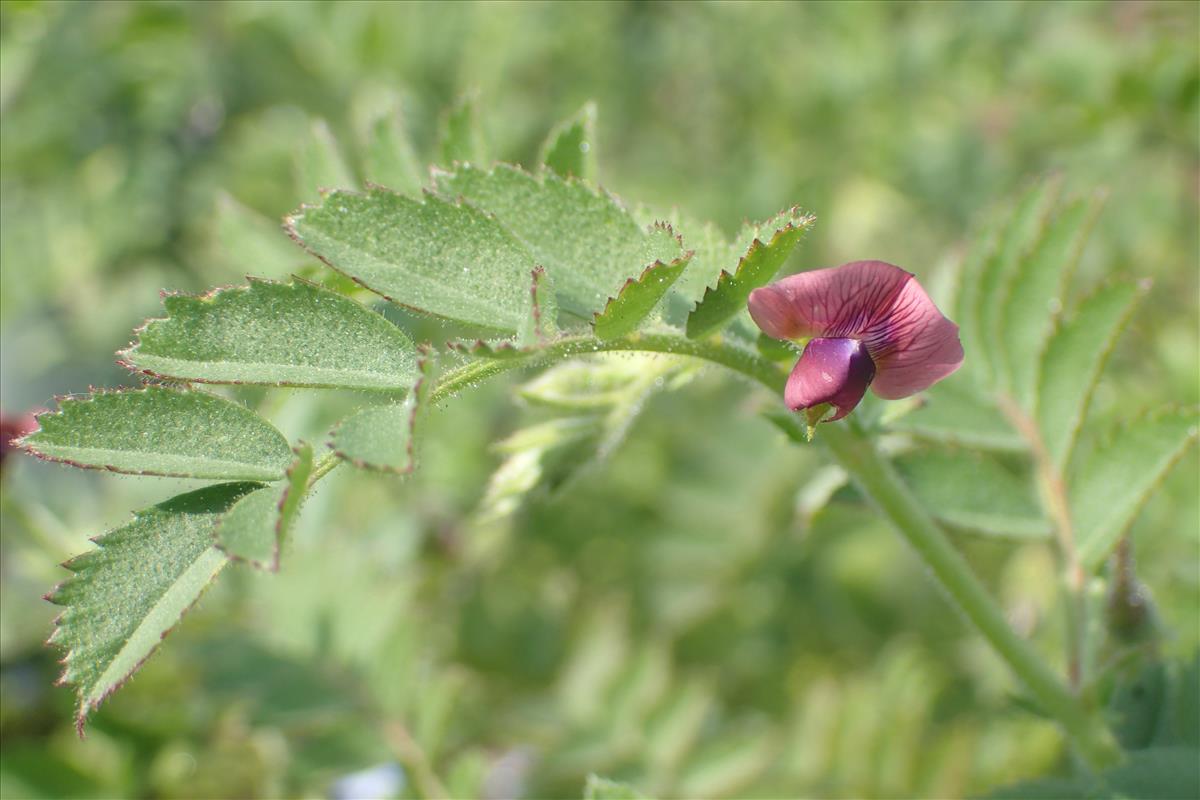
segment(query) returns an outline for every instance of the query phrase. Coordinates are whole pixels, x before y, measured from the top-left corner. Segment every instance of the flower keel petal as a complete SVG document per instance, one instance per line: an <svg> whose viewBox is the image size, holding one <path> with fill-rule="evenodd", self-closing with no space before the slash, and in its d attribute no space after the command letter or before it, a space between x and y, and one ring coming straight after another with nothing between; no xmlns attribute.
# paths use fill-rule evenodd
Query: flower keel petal
<svg viewBox="0 0 1200 800"><path fill-rule="evenodd" d="M843 418L858 405L875 375L876 368L866 348L857 340L846 338L815 338L809 342L787 381L784 398L789 408L796 411L828 403L836 408L836 414L822 421L832 421Z"/></svg>

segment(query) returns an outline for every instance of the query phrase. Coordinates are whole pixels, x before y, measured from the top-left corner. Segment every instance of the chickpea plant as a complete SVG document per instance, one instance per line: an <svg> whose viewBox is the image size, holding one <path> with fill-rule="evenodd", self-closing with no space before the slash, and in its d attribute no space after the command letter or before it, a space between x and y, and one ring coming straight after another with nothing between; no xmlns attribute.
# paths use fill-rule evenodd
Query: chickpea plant
<svg viewBox="0 0 1200 800"><path fill-rule="evenodd" d="M1112 573L1107 635L1089 621L1103 612L1095 590L1143 503L1196 437L1195 409L1158 409L1105 433L1089 429L1088 404L1109 353L1146 289L1137 281L1114 281L1072 303L1071 275L1099 206L1094 197L1059 201L1055 181L1037 183L962 267L955 298L944 317L910 273L881 262L863 262L772 281L815 221L796 207L725 237L715 226L626 204L596 184L595 109L590 105L551 133L534 168L486 163L469 103L449 115L437 163L423 187L413 149L394 120L381 119L363 157L369 178L388 184L334 189L285 218L287 236L348 280L249 280L199 296L166 295L163 317L147 321L119 357L145 385L64 398L21 443L30 454L78 467L209 480L212 484L134 513L132 522L96 538L96 548L66 563L72 575L47 597L64 608L50 641L65 652L62 681L78 691L78 726L143 663L211 582L233 563L266 570L286 569L286 541L308 493L335 468L407 474L417 467L424 419L443 400L503 371L542 370L520 393L554 411L555 417L500 444L506 457L483 499L487 513L504 514L548 474L543 468L555 451L582 447L601 454L618 445L646 392L679 388L698 364L722 366L764 397L767 417L800 446L822 445L832 458L831 486L851 481L910 543L954 606L1012 669L1026 692L1024 704L1058 721L1078 756L1087 785L1108 792L1181 766L1195 748L1195 700L1164 705L1154 735L1136 744L1123 735L1107 652L1153 627L1145 613L1145 589ZM1020 540L1053 539L1060 554L1070 633L1064 676L1014 630L945 533L945 528ZM221 383L352 391L367 400L315 442L289 441L267 419L210 388ZM371 298L447 321L444 339L418 343L361 298ZM859 403L868 387L889 400L925 391L923 402ZM894 463L877 445L885 433L909 452ZM998 455L1026 464L1027 486L999 466ZM656 354L644 361L612 361L610 352ZM1170 673L1181 698L1191 677L1181 669ZM1075 448L1083 431L1098 447Z"/></svg>

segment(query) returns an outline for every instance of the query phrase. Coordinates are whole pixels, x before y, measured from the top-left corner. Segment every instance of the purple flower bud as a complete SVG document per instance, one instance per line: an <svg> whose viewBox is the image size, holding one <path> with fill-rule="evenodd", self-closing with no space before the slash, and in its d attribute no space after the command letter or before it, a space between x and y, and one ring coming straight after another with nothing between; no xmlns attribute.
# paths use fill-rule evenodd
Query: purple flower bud
<svg viewBox="0 0 1200 800"><path fill-rule="evenodd" d="M788 380L784 399L794 411L828 403L838 410L828 421L840 419L857 405L869 384L878 396L888 399L904 398L925 389L958 369L964 356L956 325L942 315L912 274L893 265L877 261L857 261L835 268L798 273L750 293L749 313L767 335L781 339L812 338Z"/></svg>

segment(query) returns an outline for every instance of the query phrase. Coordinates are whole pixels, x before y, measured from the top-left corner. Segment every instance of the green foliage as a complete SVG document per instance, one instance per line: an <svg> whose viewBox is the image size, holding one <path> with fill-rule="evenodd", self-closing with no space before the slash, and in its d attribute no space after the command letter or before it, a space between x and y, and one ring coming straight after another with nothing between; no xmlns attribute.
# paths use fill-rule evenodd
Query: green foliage
<svg viewBox="0 0 1200 800"><path fill-rule="evenodd" d="M793 208L765 222L746 227L739 239L750 239L748 246L733 272L722 269L714 287L707 288L703 297L687 318L687 334L689 338L698 338L708 335L723 325L744 308L751 291L768 283L780 269L798 242L815 221L815 217L804 213L798 208Z"/></svg>
<svg viewBox="0 0 1200 800"><path fill-rule="evenodd" d="M614 298L610 299L603 310L595 315L592 328L599 339L614 339L632 332L642 323L688 266L692 255L690 252L669 262L657 261L650 265L636 279L630 278Z"/></svg>
<svg viewBox="0 0 1200 800"><path fill-rule="evenodd" d="M62 682L76 685L78 696L77 721L81 731L84 718L136 670L193 604L228 560L211 546L218 519L243 497L253 496L254 484L235 483L217 485L179 496L136 514L133 522L95 539L98 548L75 558L65 564L74 574L50 594L50 601L64 607L50 641L66 652Z"/></svg>
<svg viewBox="0 0 1200 800"><path fill-rule="evenodd" d="M1059 469L1065 469L1070 459L1076 436L1085 418L1093 389L1119 334L1133 312L1137 301L1145 294L1148 286L1119 282L1099 290L1082 302L1072 318L1060 326L1048 343L1041 365L1037 396L1036 419L1049 457Z"/></svg>
<svg viewBox="0 0 1200 800"><path fill-rule="evenodd" d="M604 778L592 774L588 776L584 791L584 800L642 800L645 796L629 785Z"/></svg>
<svg viewBox="0 0 1200 800"><path fill-rule="evenodd" d="M39 430L24 438L24 446L36 456L77 466L135 474L173 476L225 480L275 480L283 477L292 454L286 439L264 419L243 406L208 393L152 386L136 391L101 392L78 398L63 398L56 413L39 416Z"/></svg>
<svg viewBox="0 0 1200 800"><path fill-rule="evenodd" d="M614 197L577 180L564 179L553 172L543 171L535 175L513 166L499 165L488 171L463 164L452 172L435 173L436 190L447 197L460 198L492 215L526 247L531 268L534 263L543 266L554 280L560 307L586 319L602 309L628 278L640 274L646 266L658 261L669 262L680 256L681 247L674 235L663 229L643 230Z"/></svg>
<svg viewBox="0 0 1200 800"><path fill-rule="evenodd" d="M462 164L482 164L487 162L487 149L477 107L477 99L473 93L464 96L443 116L440 135L440 163L445 165Z"/></svg>
<svg viewBox="0 0 1200 800"><path fill-rule="evenodd" d="M821 214L793 268L878 256L912 269L963 330L968 362L915 412L864 403L855 416L893 431L898 463L983 460L1032 492L1031 448L999 409L995 383L968 374L987 363L1012 364L999 330L969 340L968 322L947 303L952 253L981 212L1037 171L1061 170L1065 193L1111 186L1113 201L1095 227L1055 322L1038 369L1037 405L1025 406L1071 486L1113 424L1139 408L1196 403L1195 191L1187 168L1196 149L1196 8L1188 4L987 4L964 15L922 4L820 4L364 5L62 4L0 3L1 296L5 415L41 405L63 389L130 381L110 360L136 321L155 314L159 287L198 292L253 275L285 280L293 273L365 303L365 293L281 237L277 219L320 188L382 184L417 198L429 162L445 163L436 110L472 85L482 91L452 149L484 167L496 153L536 166L557 140L544 131L590 96L601 102L605 184L654 205L629 207L639 227L667 219L697 256L630 338L671 335L722 270L732 271L748 246L737 225L798 199ZM530 315L532 260L514 271L507 339L435 356L448 370L495 355L430 407L420 470L404 481L338 468L308 496L278 575L230 569L171 641L91 720L86 741L70 735L43 642L51 608L36 598L59 576L50 565L88 547L81 534L180 490L160 480L115 480L8 457L4 465L0 651L0 796L328 796L337 777L396 759L376 721L405 723L450 795L577 796L588 772L611 776L654 796L730 796L969 797L1020 778L1065 770L1059 732L1011 707L1009 682L929 592L922 571L850 490L815 491L830 469L818 448L792 448L760 419L777 399L705 370L684 393L654 394L602 462L595 448L547 452L541 478L496 525L477 525L495 467L562 419L591 431L606 418L549 402L587 403L586 387L534 397L527 375L516 410L507 403L509 366L543 367L560 334ZM1128 528L1172 651L1195 644L1195 460L1185 456ZM1042 652L1063 644L1049 547L973 536L955 541ZM228 389L295 441L328 442L331 428L365 402L400 401L400 394ZM487 336L387 307L385 314L418 342ZM592 309L563 312L561 330L586 342L592 317L648 260L608 284ZM1014 269L971 295L1000 329ZM1155 280L1125 336L1127 292L1112 281ZM1095 285L1114 287L1108 311L1072 300ZM704 780L709 759L731 754L724 785ZM754 334L743 314L723 339L750 344ZM1038 221L1017 256L1030 252L1045 227ZM1146 797L1154 775L1121 794Z"/></svg>
<svg viewBox="0 0 1200 800"><path fill-rule="evenodd" d="M410 339L398 328L356 302L303 281L281 284L252 279L248 286L220 289L204 297L167 296L164 301L168 318L147 321L133 346L119 355L134 368L156 376L212 383L245 383L357 389L407 389L416 378L416 351Z"/></svg>
<svg viewBox="0 0 1200 800"><path fill-rule="evenodd" d="M1080 555L1083 562L1090 570L1099 568L1133 521L1137 513L1166 474L1196 441L1200 416L1195 409L1161 411L1125 423L1108 435L1107 441L1080 464L1072 484L1071 509L1077 532Z"/></svg>
<svg viewBox="0 0 1200 800"><path fill-rule="evenodd" d="M1154 798L1158 800L1188 800L1200 795L1200 762L1195 749L1180 747L1147 749L1134 752L1127 762L1097 776L1086 776L1074 779L1055 779L1029 782L1000 790L987 796L996 800L1123 800L1127 798Z"/></svg>
<svg viewBox="0 0 1200 800"><path fill-rule="evenodd" d="M564 178L575 177L595 183L597 176L596 120L597 110L594 102L588 102L575 115L559 124L550 132L541 149L539 161Z"/></svg>
<svg viewBox="0 0 1200 800"><path fill-rule="evenodd" d="M314 465L311 445L301 444L296 450L296 460L288 469L285 481L276 486L268 486L250 493L240 499L221 517L214 534L216 547L232 559L245 562L256 568L278 571L281 547L295 521Z"/></svg>

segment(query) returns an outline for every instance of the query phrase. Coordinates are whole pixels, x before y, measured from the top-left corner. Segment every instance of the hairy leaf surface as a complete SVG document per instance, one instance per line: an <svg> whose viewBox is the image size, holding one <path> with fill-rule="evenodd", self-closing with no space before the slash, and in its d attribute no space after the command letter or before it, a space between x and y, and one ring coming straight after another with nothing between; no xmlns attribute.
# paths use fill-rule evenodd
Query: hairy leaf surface
<svg viewBox="0 0 1200 800"><path fill-rule="evenodd" d="M163 300L169 317L147 321L134 345L120 355L134 367L151 374L211 383L242 383L362 389L402 389L410 387L416 378L416 349L407 335L380 315L343 296L302 281L284 284L252 279L248 286L221 289L202 297L171 295Z"/></svg>
<svg viewBox="0 0 1200 800"><path fill-rule="evenodd" d="M554 172L543 171L535 176L510 165L498 165L489 171L461 164L455 171L435 174L436 190L447 197L462 198L493 215L527 247L535 263L546 268L555 283L561 307L586 318L601 310L627 279L641 273L646 266L658 260L671 261L682 254L677 239L646 232L614 198L578 180L565 180Z"/></svg>
<svg viewBox="0 0 1200 800"><path fill-rule="evenodd" d="M287 480L279 484L261 488L243 497L221 518L214 533L215 545L233 559L246 562L255 568L278 571L282 544L297 516L313 466L313 453L310 445L303 444L296 449L296 459L287 471Z"/></svg>
<svg viewBox="0 0 1200 800"><path fill-rule="evenodd" d="M751 291L766 284L773 278L804 234L816 219L794 207L749 231L751 242L733 272L722 271L713 287L706 289L703 297L687 318L686 330L689 338L699 338L713 332L745 308Z"/></svg>
<svg viewBox="0 0 1200 800"><path fill-rule="evenodd" d="M493 218L469 205L453 203L431 194L418 201L376 186L364 193L332 192L317 206L305 207L287 219L287 228L296 240L326 263L388 299L411 308L455 320L512 332L517 330L527 315L529 275L535 264L528 250Z"/></svg>
<svg viewBox="0 0 1200 800"><path fill-rule="evenodd" d="M176 390L153 386L141 390L102 392L83 397L62 399L58 413L39 416L40 429L24 439L23 444L37 456L82 467L106 469L117 472L210 479L267 481L282 478L292 456L287 440L267 421L241 405L204 392Z"/></svg>
<svg viewBox="0 0 1200 800"><path fill-rule="evenodd" d="M82 731L83 719L140 666L228 561L225 555L213 547L213 531L222 514L259 486L250 482L216 485L179 496L135 514L132 522L95 539L97 547L64 564L74 574L47 596L50 601L65 608L49 641L66 651L61 681L75 686L78 693L77 723Z"/></svg>
<svg viewBox="0 0 1200 800"><path fill-rule="evenodd" d="M594 317L593 326L596 336L604 340L617 338L633 331L646 319L687 267L693 254L689 252L669 262L657 261L650 265L636 279L630 278L614 298L610 299L603 311Z"/></svg>

